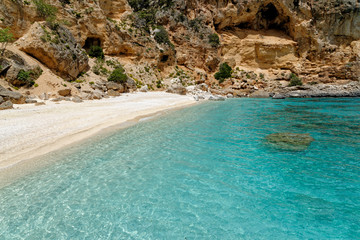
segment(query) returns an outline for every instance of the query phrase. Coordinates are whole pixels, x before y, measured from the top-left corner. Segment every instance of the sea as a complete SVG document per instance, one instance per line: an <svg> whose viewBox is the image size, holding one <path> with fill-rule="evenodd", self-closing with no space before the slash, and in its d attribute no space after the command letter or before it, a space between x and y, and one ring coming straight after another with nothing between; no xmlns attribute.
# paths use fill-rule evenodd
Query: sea
<svg viewBox="0 0 360 240"><path fill-rule="evenodd" d="M214 239L285 239L346 239L353 240L360 239L360 98L292 99L281 100L244 98L227 100L223 102L207 102L156 116L124 129L117 129L75 145L41 157L51 163L28 174L0 189L0 239L167 239L171 240ZM268 142L267 135L276 133L308 134L314 140L300 150L278 147Z"/></svg>

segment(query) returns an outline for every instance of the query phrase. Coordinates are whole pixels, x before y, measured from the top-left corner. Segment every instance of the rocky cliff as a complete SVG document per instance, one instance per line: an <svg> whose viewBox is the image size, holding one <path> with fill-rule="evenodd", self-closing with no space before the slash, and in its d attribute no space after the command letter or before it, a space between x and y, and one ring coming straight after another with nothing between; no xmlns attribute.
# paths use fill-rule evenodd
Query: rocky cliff
<svg viewBox="0 0 360 240"><path fill-rule="evenodd" d="M278 92L287 87L290 81L295 78L305 85L314 86L321 84L341 85L360 81L360 13L358 0L190 0L115 0L111 1L75 0L0 0L0 27L10 29L16 40L13 46L25 52L38 61L42 68L48 68L69 83L65 83L81 93L81 89L94 89L94 82L105 83L115 65L110 62L117 62L122 65L128 77L135 87L156 90L172 89L172 82L185 86L205 83L213 93L246 96L264 88L267 92ZM92 46L100 46L106 55L103 62L88 59L86 54ZM219 70L219 65L226 62L232 68L231 77L220 80L214 78L214 73ZM1 83L6 84L6 73Z"/></svg>

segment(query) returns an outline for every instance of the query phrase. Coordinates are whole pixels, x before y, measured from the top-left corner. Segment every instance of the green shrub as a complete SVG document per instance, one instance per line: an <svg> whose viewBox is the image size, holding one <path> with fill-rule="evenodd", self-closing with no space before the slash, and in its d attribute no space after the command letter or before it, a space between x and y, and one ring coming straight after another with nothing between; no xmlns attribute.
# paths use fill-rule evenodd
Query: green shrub
<svg viewBox="0 0 360 240"><path fill-rule="evenodd" d="M116 68L110 75L108 79L108 81L111 81L119 83L125 83L127 79L127 75L124 73L124 69L122 67L120 68Z"/></svg>
<svg viewBox="0 0 360 240"><path fill-rule="evenodd" d="M169 37L168 34L166 30L163 26L161 26L157 28L158 31L156 32L154 37L157 43L161 44L165 44L170 46L173 47L174 47L170 40L169 41Z"/></svg>
<svg viewBox="0 0 360 240"><path fill-rule="evenodd" d="M289 86L300 86L302 85L302 81L301 80L296 74L292 73L291 73L290 77L290 81Z"/></svg>
<svg viewBox="0 0 360 240"><path fill-rule="evenodd" d="M33 79L31 77L32 72L30 71L26 71L22 69L23 70L20 70L17 76L17 79L23 83L18 86L24 85L29 86L27 87L32 86L35 84L35 83Z"/></svg>
<svg viewBox="0 0 360 240"><path fill-rule="evenodd" d="M90 57L92 57L100 59L104 59L104 54L103 49L99 46L91 46L88 54L89 54Z"/></svg>
<svg viewBox="0 0 360 240"><path fill-rule="evenodd" d="M106 69L103 65L104 65L104 60L99 58L97 58L95 63L96 63L94 67L93 65L92 71L95 73L93 74L99 75L104 73Z"/></svg>
<svg viewBox="0 0 360 240"><path fill-rule="evenodd" d="M28 81L30 77L30 71L20 70L17 76L17 79L24 82Z"/></svg>
<svg viewBox="0 0 360 240"><path fill-rule="evenodd" d="M137 12L148 9L152 7L157 7L155 8L161 7L165 7L167 8L172 6L173 4L173 0L162 0L152 1L152 2L149 0L128 0L129 5L131 6L135 13L136 12Z"/></svg>
<svg viewBox="0 0 360 240"><path fill-rule="evenodd" d="M150 6L150 0L128 0L128 2L132 9L136 12L140 11L144 9L148 9Z"/></svg>
<svg viewBox="0 0 360 240"><path fill-rule="evenodd" d="M194 19L189 21L189 25L195 32L199 32L202 26L202 20L200 18L196 18Z"/></svg>
<svg viewBox="0 0 360 240"><path fill-rule="evenodd" d="M3 54L5 50L8 43L12 41L13 41L13 36L9 29L10 28L6 28L4 29L0 29L0 37L1 49L0 51L1 55Z"/></svg>
<svg viewBox="0 0 360 240"><path fill-rule="evenodd" d="M222 63L220 66L219 71L214 75L215 79L217 79L219 82L220 83L224 82L225 80L226 79L231 77L232 68L226 63Z"/></svg>
<svg viewBox="0 0 360 240"><path fill-rule="evenodd" d="M213 47L216 48L220 45L220 41L219 36L216 33L208 35L209 44Z"/></svg>
<svg viewBox="0 0 360 240"><path fill-rule="evenodd" d="M56 7L46 3L44 0L33 0L34 3L37 9L38 14L42 17L45 18L47 18L54 19L57 12L57 8Z"/></svg>

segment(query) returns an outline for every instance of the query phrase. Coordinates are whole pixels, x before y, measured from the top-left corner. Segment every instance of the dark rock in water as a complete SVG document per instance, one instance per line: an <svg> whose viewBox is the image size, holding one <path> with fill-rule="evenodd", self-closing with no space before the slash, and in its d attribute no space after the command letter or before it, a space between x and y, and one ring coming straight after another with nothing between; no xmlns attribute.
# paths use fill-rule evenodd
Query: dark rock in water
<svg viewBox="0 0 360 240"><path fill-rule="evenodd" d="M268 143L277 148L284 149L284 150L301 151L306 150L314 139L308 134L287 133L275 133L273 134L267 135L265 139L266 139Z"/></svg>

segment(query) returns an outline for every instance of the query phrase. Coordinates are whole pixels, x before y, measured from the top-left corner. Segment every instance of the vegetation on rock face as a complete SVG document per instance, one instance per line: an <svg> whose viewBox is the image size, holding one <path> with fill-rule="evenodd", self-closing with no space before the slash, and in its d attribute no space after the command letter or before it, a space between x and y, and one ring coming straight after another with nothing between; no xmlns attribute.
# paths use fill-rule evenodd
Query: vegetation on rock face
<svg viewBox="0 0 360 240"><path fill-rule="evenodd" d="M91 46L88 54L89 54L90 57L101 59L104 59L104 54L103 49L99 46Z"/></svg>
<svg viewBox="0 0 360 240"><path fill-rule="evenodd" d="M16 86L23 86L30 87L34 85L35 84L35 80L42 74L42 71L40 67L38 67L34 69L29 71L26 71L22 69L18 72L17 79L20 82L17 82Z"/></svg>
<svg viewBox="0 0 360 240"><path fill-rule="evenodd" d="M212 47L216 48L220 45L220 41L219 37L215 32L214 34L210 34L208 37L209 41L209 43Z"/></svg>
<svg viewBox="0 0 360 240"><path fill-rule="evenodd" d="M219 71L214 75L215 79L217 79L219 82L220 83L224 82L225 80L226 79L231 77L232 68L226 63L222 63L220 66Z"/></svg>
<svg viewBox="0 0 360 240"><path fill-rule="evenodd" d="M17 76L17 79L21 81L26 82L30 79L30 71L20 70Z"/></svg>
<svg viewBox="0 0 360 240"><path fill-rule="evenodd" d="M148 9L152 7L169 7L173 5L173 0L160 0L156 1L144 0L128 0L129 5L130 5L135 12L137 12Z"/></svg>
<svg viewBox="0 0 360 240"><path fill-rule="evenodd" d="M44 0L33 0L34 3L37 9L38 14L42 17L48 20L54 20L57 12L57 8L56 7L46 3Z"/></svg>
<svg viewBox="0 0 360 240"><path fill-rule="evenodd" d="M125 83L127 79L127 75L124 73L125 71L121 66L119 67L117 67L110 75L108 79L108 81L111 81L123 84L124 83Z"/></svg>
<svg viewBox="0 0 360 240"><path fill-rule="evenodd" d="M2 56L4 52L8 43L12 41L13 41L13 36L11 32L10 33L9 28L4 28L6 29L0 29L0 36L1 49L0 51Z"/></svg>
<svg viewBox="0 0 360 240"><path fill-rule="evenodd" d="M93 66L92 71L97 75L106 75L104 76L108 75L109 70L105 68L104 65L104 60L100 58L97 58L96 60L96 64L97 65Z"/></svg>
<svg viewBox="0 0 360 240"><path fill-rule="evenodd" d="M167 32L165 28L161 26L157 28L155 33L154 38L155 39L157 43L161 44L165 44L170 46L173 47L173 45L169 39L168 33Z"/></svg>
<svg viewBox="0 0 360 240"><path fill-rule="evenodd" d="M301 80L296 74L292 73L291 73L289 86L300 86L302 85L302 81Z"/></svg>

